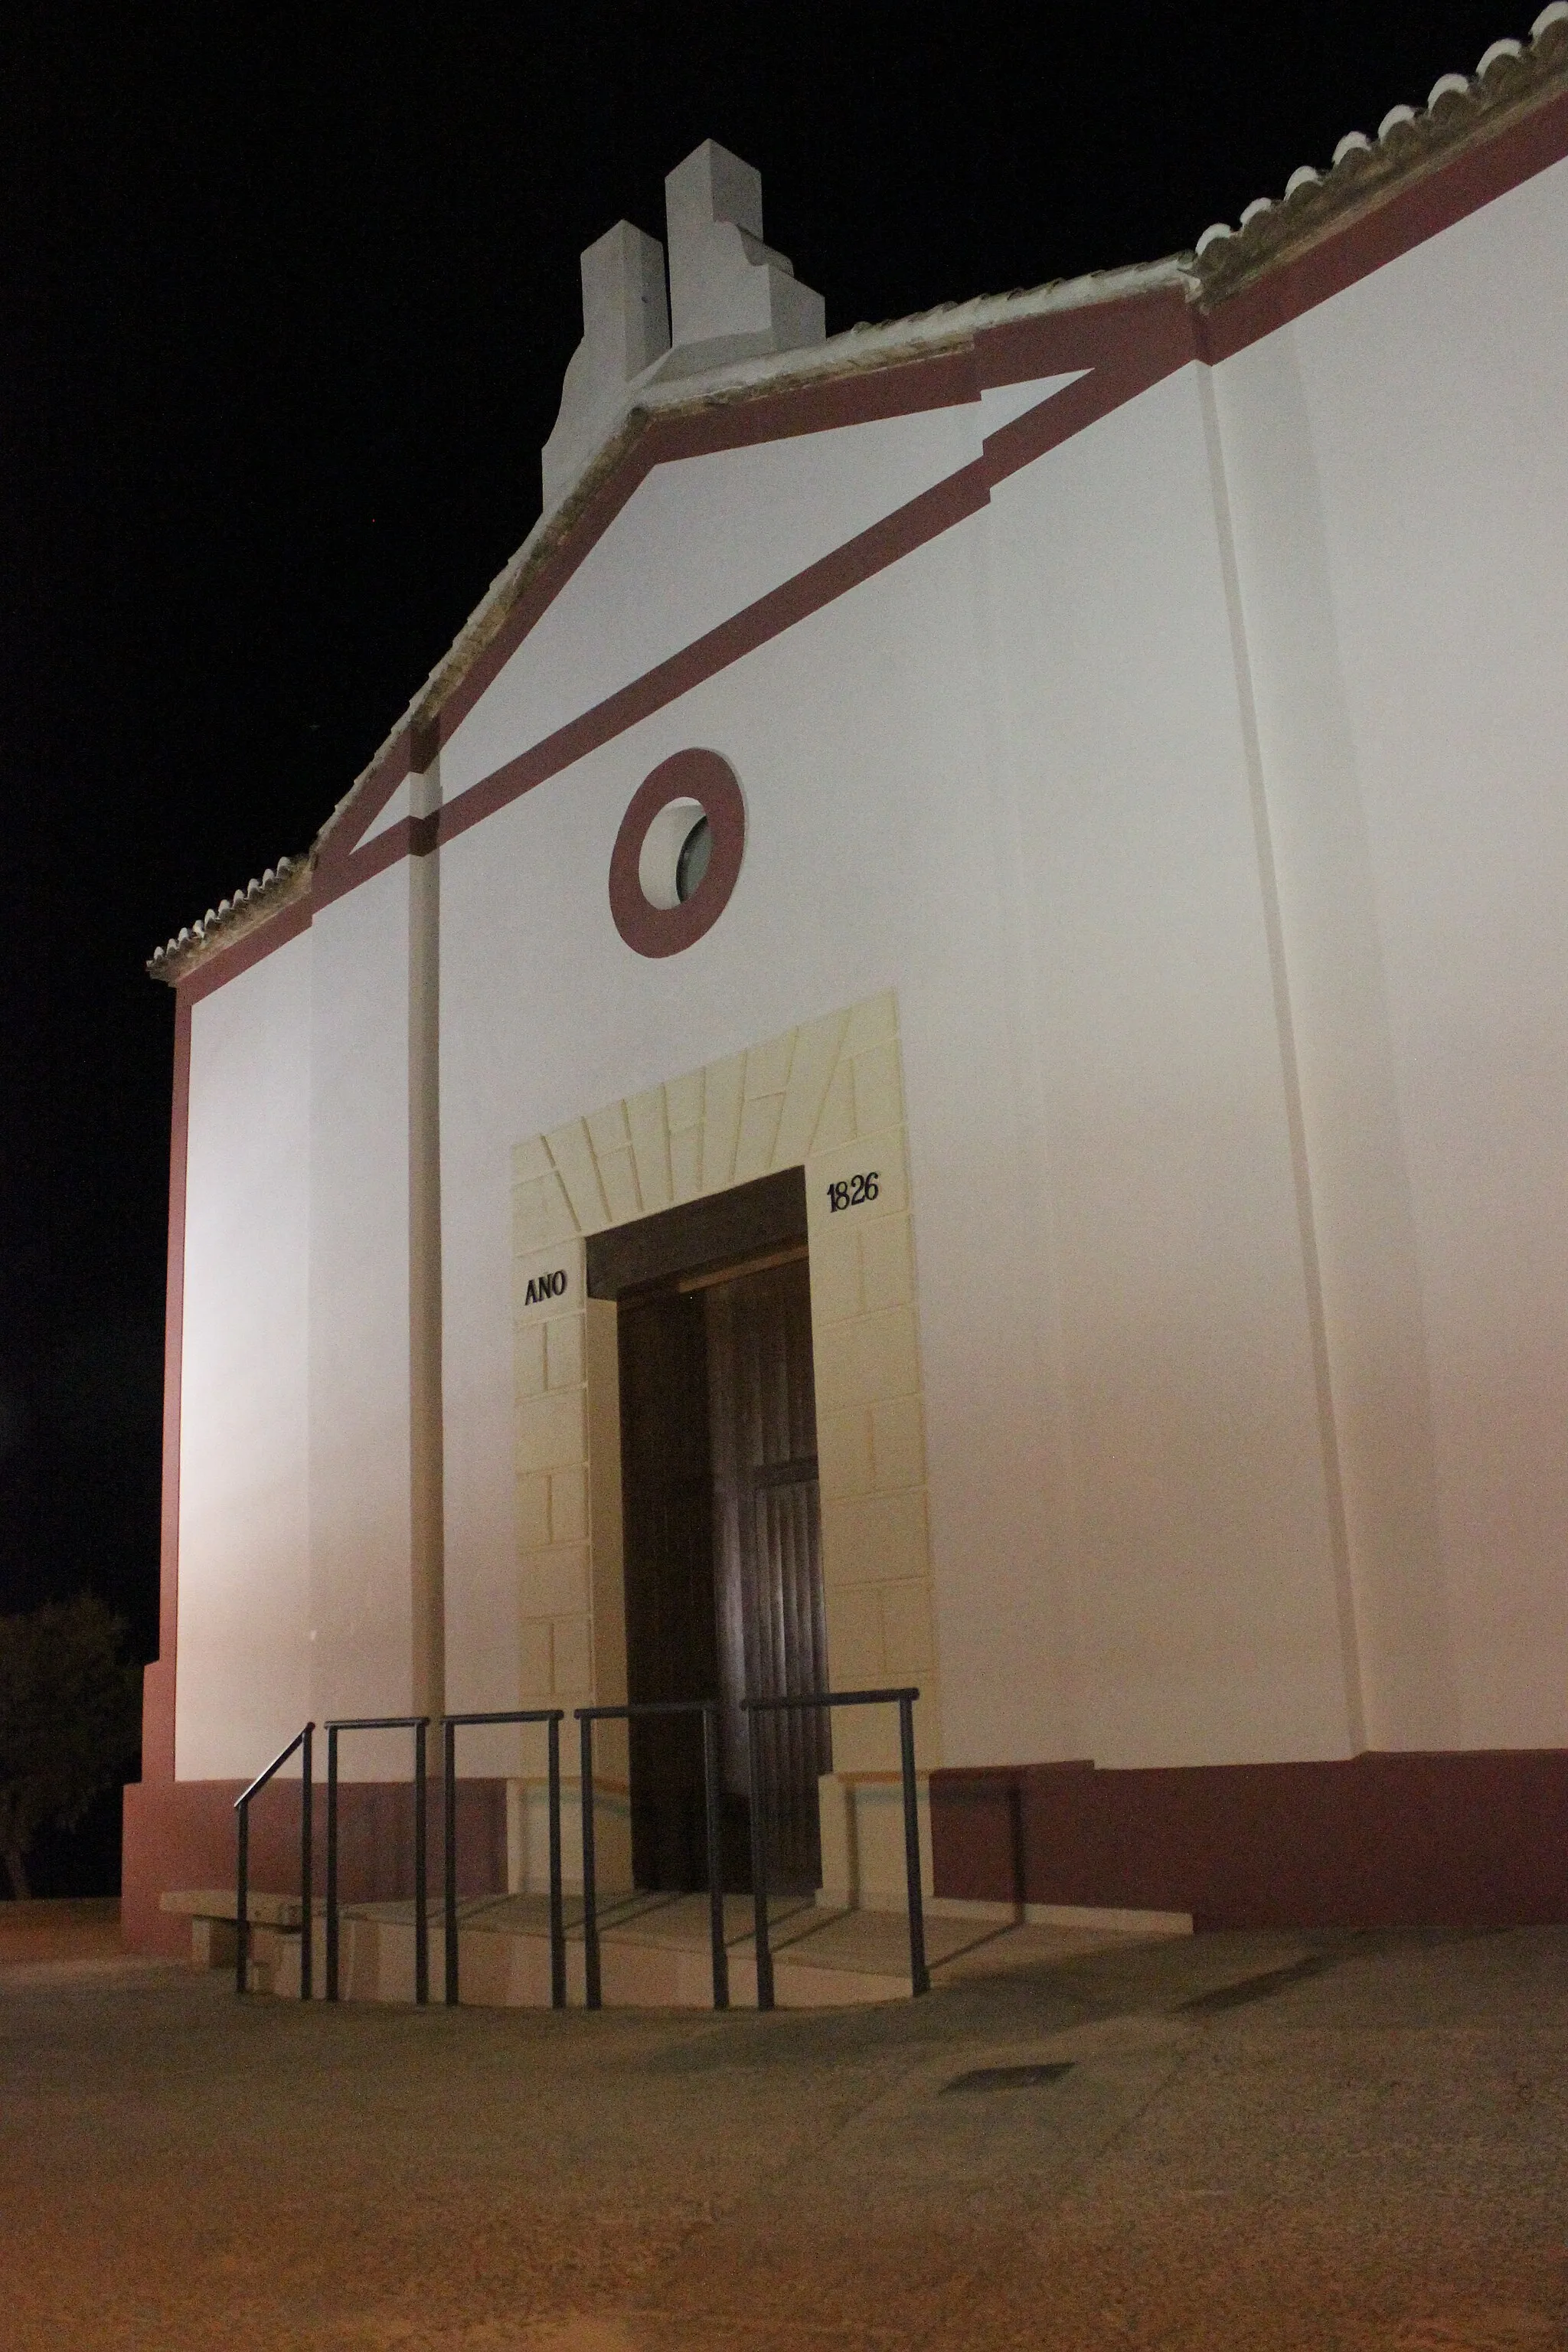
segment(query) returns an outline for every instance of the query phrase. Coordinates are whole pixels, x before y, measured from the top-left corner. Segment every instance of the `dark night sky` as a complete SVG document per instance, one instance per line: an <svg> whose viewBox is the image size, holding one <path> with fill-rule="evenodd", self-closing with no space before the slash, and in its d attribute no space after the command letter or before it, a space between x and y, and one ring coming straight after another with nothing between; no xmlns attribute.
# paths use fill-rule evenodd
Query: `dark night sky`
<svg viewBox="0 0 1568 2352"><path fill-rule="evenodd" d="M1177 250L1337 142L1527 25L1540 0L1334 0L1186 9L1142 5L731 6L578 0L569 6L88 7L35 0L14 25L0 93L0 566L8 815L0 901L5 1006L0 1184L0 1611L90 1586L126 1612L143 1656L153 1642L171 999L142 973L151 947L283 853L302 850L537 515L539 457L578 329L578 250L621 215L662 236L662 174L710 133L762 168L768 237L826 298L829 330Z"/></svg>

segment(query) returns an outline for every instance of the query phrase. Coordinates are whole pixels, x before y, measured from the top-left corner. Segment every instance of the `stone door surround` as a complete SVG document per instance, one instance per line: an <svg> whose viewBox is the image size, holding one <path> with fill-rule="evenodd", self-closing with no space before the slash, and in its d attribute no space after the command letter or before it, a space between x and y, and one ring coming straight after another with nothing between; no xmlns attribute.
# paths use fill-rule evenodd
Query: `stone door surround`
<svg viewBox="0 0 1568 2352"><path fill-rule="evenodd" d="M626 1691L615 1305L585 1297L584 1238L592 1234L797 1164L805 1179L830 1674L835 1688L918 1681L917 1737L922 1771L941 1761L919 1342L904 1106L895 997L889 992L625 1098L515 1147L512 1170L520 1706L616 1704ZM882 1772L897 1765L893 1709L840 1711L833 1728L837 1772Z"/></svg>

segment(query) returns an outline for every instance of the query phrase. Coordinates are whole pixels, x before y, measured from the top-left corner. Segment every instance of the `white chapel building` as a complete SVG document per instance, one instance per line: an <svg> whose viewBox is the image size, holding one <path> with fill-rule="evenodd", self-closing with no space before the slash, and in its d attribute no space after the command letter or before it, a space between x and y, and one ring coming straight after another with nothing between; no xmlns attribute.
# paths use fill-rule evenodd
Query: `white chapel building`
<svg viewBox="0 0 1568 2352"><path fill-rule="evenodd" d="M1568 14L1554 0L1535 26L1173 259L828 336L823 301L765 242L757 173L710 142L669 174L666 244L621 222L582 257L584 330L542 462L542 518L310 849L211 910L153 959L177 996L161 1654L147 1673L142 1780L125 1792L125 1927L135 1944L178 1948L161 1895L233 1883L233 1798L309 1718L562 1707L571 1880L576 1707L665 1697L722 1702L726 1870L745 1883L744 1696L913 1685L923 1840L934 1895L1005 1904L1190 1912L1201 1925L1479 1923L1568 1918ZM897 1892L895 1713L800 1717L769 1748L775 1883L870 1903ZM604 1733L597 1822L606 1885L700 1885L690 1751L673 1732ZM541 1883L542 1743L531 1728L467 1734L460 1790L471 1884ZM408 1741L395 1733L344 1743L344 1887L405 1893Z"/></svg>

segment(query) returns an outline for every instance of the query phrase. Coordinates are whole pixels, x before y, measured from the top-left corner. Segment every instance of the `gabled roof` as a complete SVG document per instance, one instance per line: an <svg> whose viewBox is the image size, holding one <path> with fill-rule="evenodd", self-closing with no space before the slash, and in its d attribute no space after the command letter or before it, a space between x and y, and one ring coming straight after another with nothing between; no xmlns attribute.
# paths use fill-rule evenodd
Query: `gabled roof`
<svg viewBox="0 0 1568 2352"><path fill-rule="evenodd" d="M1237 227L1214 224L1191 251L1158 262L1001 296L948 304L911 318L856 328L811 346L735 362L704 375L637 383L598 452L561 505L541 518L301 859L285 859L153 952L148 971L174 984L281 914L309 898L322 857L342 862L393 782L416 764L416 738L434 739L441 713L469 680L542 577L558 561L641 438L662 420L697 418L972 349L988 337L1025 322L1125 304L1133 298L1175 295L1203 315L1255 310L1247 298L1281 271L1374 217L1466 157L1482 157L1504 131L1544 121L1548 102L1568 97L1568 0L1552 0L1535 20L1529 45L1500 39L1485 52L1473 77L1447 73L1435 84L1424 110L1396 105L1384 117L1374 138L1349 131L1324 169L1305 164L1291 175L1279 200L1258 198L1244 209ZM1531 170L1563 152L1554 107L1549 137L1557 142ZM1226 348L1223 335L1211 344L1215 358ZM1480 184L1474 202L1496 192Z"/></svg>

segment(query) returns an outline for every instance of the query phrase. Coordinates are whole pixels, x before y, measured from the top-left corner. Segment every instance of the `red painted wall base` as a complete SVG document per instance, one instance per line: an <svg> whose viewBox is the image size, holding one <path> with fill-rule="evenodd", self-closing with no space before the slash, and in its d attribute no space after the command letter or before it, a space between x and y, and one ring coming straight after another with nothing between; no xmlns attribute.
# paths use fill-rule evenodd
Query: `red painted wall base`
<svg viewBox="0 0 1568 2352"><path fill-rule="evenodd" d="M1364 1754L1346 1761L1110 1771L1079 1763L936 1770L931 1777L935 1892L948 1897L1192 1912L1197 1927L1502 1927L1568 1921L1568 1749Z"/></svg>
<svg viewBox="0 0 1568 2352"><path fill-rule="evenodd" d="M235 1887L237 1845L234 1804L244 1782L143 1780L124 1790L121 1930L130 1949L173 1958L190 1957L190 1920L161 1912L158 1896L166 1890ZM344 1782L340 1785L339 1866L341 1894L345 1901L393 1900L413 1895L413 1793L410 1784ZM503 1891L506 1884L506 1796L504 1781L473 1780L458 1781L459 1892L465 1896ZM300 1782L279 1780L251 1807L250 1879L256 1889L291 1895L299 1888ZM435 1780L429 1784L427 1827L430 1890L434 1895L442 1884L443 1789ZM313 1802L314 1877L318 1898L325 1885L325 1790L317 1780Z"/></svg>

